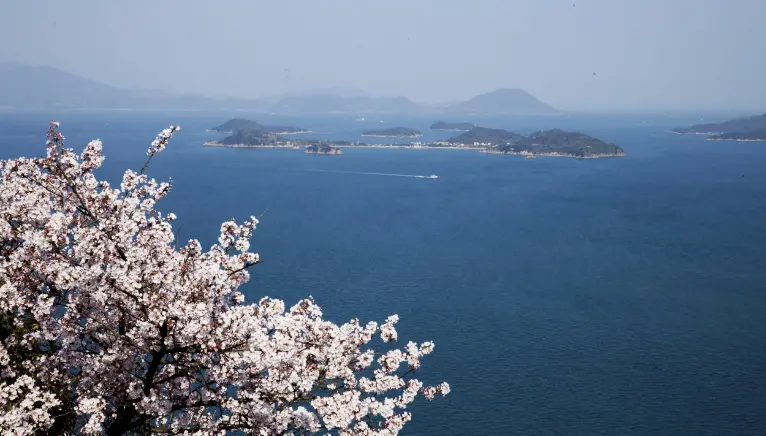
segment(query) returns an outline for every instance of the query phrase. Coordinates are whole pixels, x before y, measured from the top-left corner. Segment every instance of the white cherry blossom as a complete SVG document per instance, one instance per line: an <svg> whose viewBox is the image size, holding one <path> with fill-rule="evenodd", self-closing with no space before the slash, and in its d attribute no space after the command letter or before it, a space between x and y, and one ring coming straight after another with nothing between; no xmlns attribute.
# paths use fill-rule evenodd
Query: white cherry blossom
<svg viewBox="0 0 766 436"><path fill-rule="evenodd" d="M450 392L447 383L427 387L412 377L423 356L433 352L433 342L408 342L404 350L387 348L398 341L396 314L380 325L353 320L339 325L324 319L321 309L310 296L289 308L281 300L265 297L250 303L239 288L249 280L250 268L262 261L259 255L250 251L250 240L259 220L253 216L241 223L232 219L221 224L219 241L205 252L197 239L177 244L171 223L177 216L158 212L156 206L173 188L169 182L157 182L146 175L147 166L180 128L175 125L161 131L149 148L147 164L137 173L128 169L116 188L94 176L104 161L101 141L91 141L79 155L66 147L57 122L51 122L45 158L0 160L0 434L27 434L57 430L85 434L141 432L211 434L239 431L250 434L323 433L379 435L398 433L412 417L406 408L421 394L430 399Z"/></svg>

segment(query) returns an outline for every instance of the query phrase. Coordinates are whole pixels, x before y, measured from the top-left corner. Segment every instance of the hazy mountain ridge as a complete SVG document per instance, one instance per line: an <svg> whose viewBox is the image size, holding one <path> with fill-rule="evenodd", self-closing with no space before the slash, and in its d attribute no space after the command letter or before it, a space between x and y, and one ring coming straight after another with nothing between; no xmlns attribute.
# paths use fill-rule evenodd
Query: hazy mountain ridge
<svg viewBox="0 0 766 436"><path fill-rule="evenodd" d="M494 91L478 95L466 101L452 104L446 107L446 111L451 113L470 114L548 114L557 112L554 108L540 101L527 92L521 89L499 89Z"/></svg>
<svg viewBox="0 0 766 436"><path fill-rule="evenodd" d="M175 95L159 92L155 94L150 90L134 90L120 88L74 75L54 68L31 66L15 63L0 63L0 81L4 86L0 88L0 108L38 109L54 107L71 109L198 110L245 111L287 114L326 114L331 113L356 115L373 114L399 114L403 115L426 114L536 114L557 112L522 89L502 89L479 95L466 101L442 105L422 105L403 97L371 97L358 90L346 90L342 88L330 88L286 94L265 99L216 99L194 94Z"/></svg>

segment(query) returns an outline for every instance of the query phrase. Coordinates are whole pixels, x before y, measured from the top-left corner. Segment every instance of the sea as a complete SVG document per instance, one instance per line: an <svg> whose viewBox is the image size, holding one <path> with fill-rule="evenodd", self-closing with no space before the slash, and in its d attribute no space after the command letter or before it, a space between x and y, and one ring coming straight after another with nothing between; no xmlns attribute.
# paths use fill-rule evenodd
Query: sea
<svg viewBox="0 0 766 436"><path fill-rule="evenodd" d="M434 340L435 353L425 358L417 377L428 383L448 381L453 391L445 398L416 401L405 435L765 435L766 427L766 143L706 141L703 136L673 135L671 128L732 118L732 113L565 114L552 116L469 119L477 124L525 133L550 128L577 130L621 145L626 157L582 160L559 157L524 158L457 150L347 148L342 156L318 156L287 149L238 149L201 146L223 136L206 130L237 115L266 124L295 126L313 130L303 137L356 140L364 129L407 125L424 131L423 141L447 138L455 133L428 131L433 118L325 116L319 117L207 113L51 111L0 112L0 158L43 155L48 121L57 119L70 147L81 149L91 138L103 139L106 162L98 175L117 184L124 169L142 167L146 149L158 131L174 123L183 128L151 165L148 173L159 180L173 178L173 191L157 207L176 214L180 240L199 238L206 247L215 242L221 221L264 215L251 243L264 260L244 289L249 298L278 297L290 304L312 295L332 322L382 320L392 313L400 314L399 337L404 342Z"/></svg>

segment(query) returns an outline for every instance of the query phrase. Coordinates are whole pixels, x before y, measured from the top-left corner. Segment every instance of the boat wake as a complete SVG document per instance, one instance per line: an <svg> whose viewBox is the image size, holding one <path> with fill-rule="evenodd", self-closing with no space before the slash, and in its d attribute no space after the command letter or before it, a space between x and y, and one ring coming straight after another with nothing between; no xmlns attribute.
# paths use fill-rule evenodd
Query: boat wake
<svg viewBox="0 0 766 436"><path fill-rule="evenodd" d="M317 172L337 173L342 174L367 175L381 176L398 177L416 178L429 179L435 179L439 177L435 174L429 175L420 175L402 174L388 173L366 172L349 171L331 170L312 169L306 171Z"/></svg>

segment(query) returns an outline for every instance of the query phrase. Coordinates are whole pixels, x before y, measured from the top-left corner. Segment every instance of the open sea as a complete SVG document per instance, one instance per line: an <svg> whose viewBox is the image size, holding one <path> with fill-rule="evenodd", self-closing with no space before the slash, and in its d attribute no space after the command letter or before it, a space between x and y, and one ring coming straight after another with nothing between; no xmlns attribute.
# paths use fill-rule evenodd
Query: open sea
<svg viewBox="0 0 766 436"><path fill-rule="evenodd" d="M339 323L356 316L365 322L400 314L399 339L436 342L436 352L425 359L419 378L427 382L449 381L453 392L446 398L416 401L406 435L766 435L766 143L705 141L703 136L672 135L671 128L732 118L731 114L570 115L474 119L477 124L523 132L555 127L577 130L621 145L629 155L621 158L582 160L545 156L532 160L460 150L388 149L344 149L344 156L314 156L291 150L202 147L201 143L223 136L205 131L234 115L113 112L18 112L0 111L0 158L44 155L48 120L57 119L70 147L81 149L91 138L103 139L106 161L100 176L117 183L126 168L141 169L147 147L159 130L173 123L183 128L152 164L149 174L159 179L173 178L174 190L158 209L179 215L180 239L199 238L207 247L215 241L221 221L265 213L252 242L265 261L255 269L245 292L254 301L265 295L284 299L288 304L312 294L330 319ZM426 140L450 137L454 132L428 132L432 118L355 120L345 116L303 117L252 116L263 124L285 124L312 129L311 137L356 140L365 128L400 125L422 129ZM360 173L440 176L434 180Z"/></svg>

